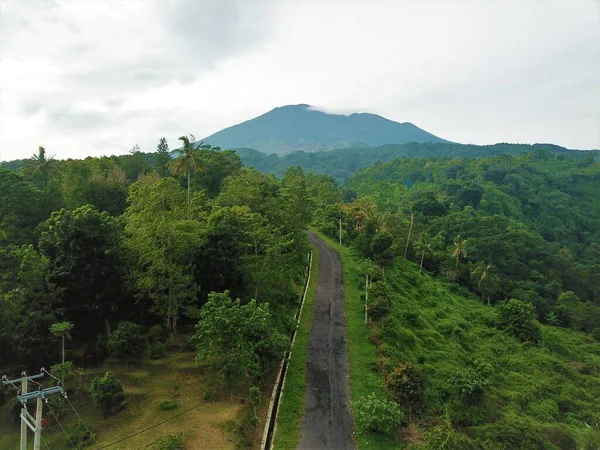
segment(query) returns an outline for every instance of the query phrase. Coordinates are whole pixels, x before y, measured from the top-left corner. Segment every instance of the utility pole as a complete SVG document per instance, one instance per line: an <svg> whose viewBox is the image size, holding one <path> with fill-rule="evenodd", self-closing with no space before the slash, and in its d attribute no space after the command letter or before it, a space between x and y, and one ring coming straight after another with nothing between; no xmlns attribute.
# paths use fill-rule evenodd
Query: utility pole
<svg viewBox="0 0 600 450"><path fill-rule="evenodd" d="M64 389L60 386L53 387L44 389L40 383L39 391L27 392L28 385L28 381L44 377L44 373L28 376L23 372L21 378L10 380L5 376L2 377L4 386L9 384L16 388L19 392L17 399L22 403L23 407L20 415L21 421L21 431L20 450L26 450L27 446L27 428L30 428L34 433L34 450L41 450L42 417L43 409L43 402L48 395L57 394L65 395ZM27 409L27 400L37 399L36 412L35 419L30 415ZM14 383L21 383L21 390Z"/></svg>
<svg viewBox="0 0 600 450"><path fill-rule="evenodd" d="M342 219L335 219L338 221L339 225L339 242L340 248L342 245Z"/></svg>

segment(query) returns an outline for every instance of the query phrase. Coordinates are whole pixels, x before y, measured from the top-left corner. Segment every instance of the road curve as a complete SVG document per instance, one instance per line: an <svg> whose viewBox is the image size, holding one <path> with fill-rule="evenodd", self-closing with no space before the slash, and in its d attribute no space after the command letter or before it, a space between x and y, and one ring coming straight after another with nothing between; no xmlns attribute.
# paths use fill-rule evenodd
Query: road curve
<svg viewBox="0 0 600 450"><path fill-rule="evenodd" d="M305 450L338 449L354 449L352 438L353 421L349 405L349 377L347 353L343 289L341 264L337 253L332 249L317 235L309 233L310 240L319 250L319 261L316 294L314 299L307 353L307 385L305 406L300 433L300 449Z"/></svg>

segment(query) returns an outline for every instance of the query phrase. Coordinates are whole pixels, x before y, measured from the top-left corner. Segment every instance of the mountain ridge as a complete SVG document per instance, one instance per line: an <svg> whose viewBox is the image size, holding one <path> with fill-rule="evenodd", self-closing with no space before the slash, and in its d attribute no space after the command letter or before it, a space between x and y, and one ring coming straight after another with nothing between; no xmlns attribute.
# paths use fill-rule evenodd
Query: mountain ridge
<svg viewBox="0 0 600 450"><path fill-rule="evenodd" d="M432 134L409 122L397 122L372 113L353 113L348 115L327 113L307 104L296 104L277 107L254 118L226 128L203 139L206 143L224 148L253 148L262 152L282 154L300 150L311 152L358 145L373 146L388 144L399 144L411 142L435 142L446 143L450 142Z"/></svg>

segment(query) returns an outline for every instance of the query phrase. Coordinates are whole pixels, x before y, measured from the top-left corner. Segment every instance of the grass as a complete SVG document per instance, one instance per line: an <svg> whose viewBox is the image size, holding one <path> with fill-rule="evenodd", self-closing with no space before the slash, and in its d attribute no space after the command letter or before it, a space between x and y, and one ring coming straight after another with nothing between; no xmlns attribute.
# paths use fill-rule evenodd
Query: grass
<svg viewBox="0 0 600 450"><path fill-rule="evenodd" d="M290 358L278 412L275 434L273 440L273 448L280 450L289 450L297 448L299 441L299 430L305 404L306 380L306 368L307 350L310 327L310 320L312 316L312 309L316 288L319 260L319 253L317 249L313 248L311 275L305 301Z"/></svg>
<svg viewBox="0 0 600 450"><path fill-rule="evenodd" d="M360 259L353 250L343 246L321 234L320 235L328 244L338 252L343 266L343 274L349 367L350 373L350 386L351 398L355 400L373 393L383 397L387 396L383 378L377 371L377 347L369 341L370 335L369 329L364 323L364 295L361 289L360 275L357 263ZM400 448L397 441L380 435L372 434L360 434L356 436L356 440L361 449L377 449L383 450Z"/></svg>
<svg viewBox="0 0 600 450"><path fill-rule="evenodd" d="M98 443L90 448L97 448L138 432L145 428L163 421L197 405L199 407L183 415L132 438L110 447L112 449L140 449L166 434L182 432L184 436L185 448L208 448L231 449L236 447L235 436L225 430L224 424L228 422L238 423L244 407L239 396L235 395L233 403L228 394L207 402L202 399L203 386L211 385L211 376L204 374L201 368L195 366L193 352L171 354L166 358L159 360L145 360L128 368L108 362L97 368L87 370L82 379L66 384L77 392L69 398L77 411L96 434ZM123 382L126 401L126 409L106 419L94 410L89 390L89 386L92 378L103 375L107 370L112 372ZM18 448L19 434L19 424L10 424L6 408L1 408L0 413L0 449ZM71 449L70 445L57 424L53 424L43 432L43 440L52 450ZM77 424L78 420L67 404L63 404L59 409L65 412L59 422L67 429ZM175 410L161 410L160 404L167 401L177 402L180 406ZM46 408L44 417L53 419ZM33 434L29 433L29 443L33 441Z"/></svg>

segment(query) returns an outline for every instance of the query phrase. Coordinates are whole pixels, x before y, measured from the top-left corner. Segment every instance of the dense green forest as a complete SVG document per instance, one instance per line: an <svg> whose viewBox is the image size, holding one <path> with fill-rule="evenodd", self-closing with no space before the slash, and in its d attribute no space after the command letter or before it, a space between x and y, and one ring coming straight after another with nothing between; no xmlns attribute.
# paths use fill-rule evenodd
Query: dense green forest
<svg viewBox="0 0 600 450"><path fill-rule="evenodd" d="M368 290L369 337L362 344L351 341L350 367L354 367L352 346L374 346L375 356L361 365L377 372L388 396L399 403L405 414L396 416L381 397L354 398L359 433L389 433L390 417L404 418L400 435L405 444L435 449L549 449L600 449L600 200L600 167L589 154L581 158L538 151L517 156L503 155L473 160L449 159L399 159L365 169L351 177L344 189L345 205L322 208L316 220L324 232L338 239L337 219L342 221L342 240L352 245L356 256L343 262L356 272L363 297ZM350 375L362 385L356 392L379 388L377 382L368 385L369 371ZM394 447L382 441L370 448ZM359 412L368 410L367 419ZM351 336L359 334L351 328Z"/></svg>
<svg viewBox="0 0 600 450"><path fill-rule="evenodd" d="M314 152L297 151L285 155L267 154L249 148L235 149L245 165L253 167L261 171L274 174L282 177L288 167L297 165L310 173L331 175L337 182L342 182L359 169L364 168L379 162L387 162L400 157L420 158L424 157L473 158L487 157L499 154L516 156L522 153L531 153L538 150L550 152L552 156L565 155L595 157L597 162L600 157L599 151L587 152L566 149L552 144L536 144L532 145L503 143L483 146L446 143L421 143L413 142L404 144L390 144L374 147L363 145L326 151Z"/></svg>
<svg viewBox="0 0 600 450"><path fill-rule="evenodd" d="M0 372L12 373L52 366L56 375L72 376L75 367L91 367L108 357L126 362L164 355L165 344L183 335L200 365L219 380L221 389L236 386L251 390L262 383L289 344L309 244L304 231L311 226L338 240L339 225L344 246L351 246L353 258L343 262L356 271L356 290L368 291L368 338L357 344L376 355L361 369L385 386L385 394L352 399L359 434L386 447L411 446L435 449L600 448L600 165L595 152L577 153L549 146L486 146L477 159L460 159L470 147L447 144L405 144L413 156L422 150L429 157L396 159L357 171L342 184L335 182L362 167L398 155L398 146L261 157L272 165L256 168L281 175L279 179L243 165L237 153L198 145L182 136L181 149L173 159L163 138L154 153L143 154L135 147L129 155L61 161L52 159L41 146L31 159L5 164L0 170ZM386 415L366 414L391 401L400 407L394 427L385 426ZM98 402L99 412L114 415L119 406ZM67 364L61 364L61 341L68 335ZM4 408L15 408L5 387L0 396ZM458 153L435 154L443 145Z"/></svg>

